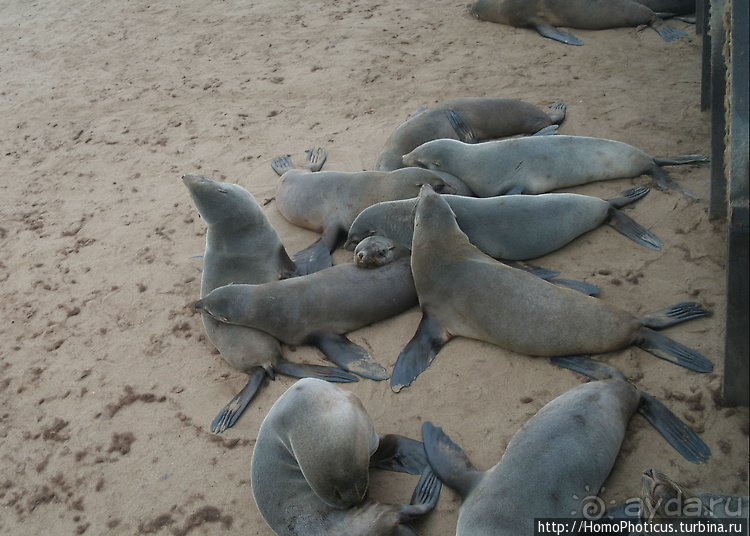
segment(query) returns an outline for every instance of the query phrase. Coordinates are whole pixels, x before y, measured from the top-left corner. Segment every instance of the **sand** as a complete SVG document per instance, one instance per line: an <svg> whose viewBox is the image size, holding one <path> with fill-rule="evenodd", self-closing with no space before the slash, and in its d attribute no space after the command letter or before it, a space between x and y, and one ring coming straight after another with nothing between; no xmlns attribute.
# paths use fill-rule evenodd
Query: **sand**
<svg viewBox="0 0 750 536"><path fill-rule="evenodd" d="M198 296L205 229L179 176L187 172L241 184L256 196L292 254L317 237L284 221L273 200L277 178L269 165L271 157L323 145L329 153L325 169L352 171L370 168L389 134L417 108L462 95L518 98L543 108L562 100L569 109L561 133L618 139L658 156L709 152L709 113L699 111L701 38L684 22L689 37L668 44L649 28L573 32L586 43L583 47L564 46L529 31L480 22L469 16L462 1L198 2L94 1L29 3L4 0L0 2L0 134L2 282L0 384L0 533L16 535L75 534L271 534L254 505L248 476L252 450L263 416L294 380L282 376L267 384L235 426L220 436L209 432L211 419L246 382L246 376L230 368L208 342L192 305ZM601 298L640 315L680 301L701 301L714 315L668 329L665 334L713 359L715 372L703 375L669 364L633 347L604 357L689 423L714 451L705 467L682 460L641 417L635 417L602 498L608 505L637 495L641 470L655 466L698 491L747 494L748 410L725 407L720 401L725 323L726 223L708 220L709 167L669 168L674 179L701 197L698 201L659 188L625 211L665 241L659 253L638 246L606 226L535 262L600 286ZM379 432L419 437L423 420L442 426L482 470L495 465L516 430L548 401L585 380L570 372L478 341L454 339L411 387L395 395L387 384L365 380L347 386L363 400ZM420 312L416 309L350 335L389 370L418 325ZM445 488L435 511L415 526L419 534L453 535L460 500ZM381 472L373 477L372 495L385 502L407 502L417 477ZM591 184L574 191L606 198L650 178ZM285 349L292 361L324 363L316 349ZM335 262L350 262L350 253L338 251Z"/></svg>

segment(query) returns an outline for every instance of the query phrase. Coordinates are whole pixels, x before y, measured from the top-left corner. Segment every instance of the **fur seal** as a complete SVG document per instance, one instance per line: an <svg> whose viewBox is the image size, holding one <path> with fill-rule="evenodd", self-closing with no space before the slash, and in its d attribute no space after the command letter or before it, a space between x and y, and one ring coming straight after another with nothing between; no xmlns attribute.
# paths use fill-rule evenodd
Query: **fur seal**
<svg viewBox="0 0 750 536"><path fill-rule="evenodd" d="M538 194L597 181L637 177L643 174L651 176L660 187L672 189L694 198L692 193L678 185L662 170L661 166L707 162L704 155L683 155L668 159L653 158L642 150L621 142L607 139L564 135L518 138L471 144L446 139L427 142L403 157L404 164L430 169L437 169L454 175L464 182L478 197L488 197L512 193Z"/></svg>
<svg viewBox="0 0 750 536"><path fill-rule="evenodd" d="M659 401L628 383L619 371L584 358L571 358L573 368L600 379L573 388L548 403L514 435L498 463L486 472L476 469L462 449L439 428L426 421L422 427L423 441L428 461L440 480L459 494L462 500L456 528L456 536L514 536L534 533L534 520L545 518L571 519L584 518L587 508L584 498L598 492L614 465L631 417L637 412L641 413L680 454L693 463L702 463L708 460L711 451L694 432Z"/></svg>
<svg viewBox="0 0 750 536"><path fill-rule="evenodd" d="M308 163L306 169L295 169L288 155L273 159L271 166L281 176L278 183L276 200L280 213L293 224L322 234L320 241L295 255L295 261L303 265L309 253L324 244L329 252L336 248L345 235L354 219L362 210L377 202L415 197L423 184L430 184L438 193L455 193L456 189L430 171L405 168L389 172L368 171L354 172L318 171L325 160L325 152L321 147L307 151Z"/></svg>
<svg viewBox="0 0 750 536"><path fill-rule="evenodd" d="M621 27L633 27L643 25L649 25L667 42L686 36L684 31L668 25L652 10L636 1L626 0L608 0L604 2L596 0L480 0L468 8L470 13L481 20L522 28L533 28L542 36L571 45L583 45L582 41L573 35L558 28L560 26L588 30L597 30Z"/></svg>
<svg viewBox="0 0 750 536"><path fill-rule="evenodd" d="M207 225L206 240L201 283L201 296L206 296L214 289L230 283L258 284L276 280L294 273L296 268L286 252L276 231L253 196L239 185L212 181L199 175L187 174L181 178L189 192L200 215ZM283 358L278 340L263 331L221 323L206 315L201 315L208 338L230 365L250 376L248 384L222 411L212 423L211 431L220 432L233 424L252 399L265 378L276 373L297 377L311 376L333 381L356 381L357 377L338 368L296 364Z"/></svg>
<svg viewBox="0 0 750 536"><path fill-rule="evenodd" d="M376 434L372 420L358 398L353 394L320 380L304 379L295 383L274 404L260 427L251 462L251 483L256 505L267 524L280 536L417 536L406 523L429 512L437 502L441 486L426 462L422 443L402 436ZM379 503L368 497L369 471L374 467L422 475L409 505Z"/></svg>
<svg viewBox="0 0 750 536"><path fill-rule="evenodd" d="M372 379L381 380L388 378L386 370L371 358L365 349L349 341L343 334L399 314L416 305L417 299L408 259L403 259L375 270L363 270L350 263L336 265L312 274L258 285L232 284L214 289L195 304L195 309L223 323L246 326L266 332L282 342L292 345L314 345L322 351L328 359L344 369Z"/></svg>
<svg viewBox="0 0 750 536"><path fill-rule="evenodd" d="M396 392L408 385L428 366L445 343L457 335L492 343L515 352L532 356L557 356L604 353L635 345L663 359L700 372L710 372L714 365L704 356L654 331L688 320L709 314L696 303L681 303L645 316L637 316L597 299L559 287L523 271L508 267L478 250L460 229L447 202L424 186L417 205L411 260L412 271L423 316L415 335L400 354L391 377L391 387Z"/></svg>
<svg viewBox="0 0 750 536"><path fill-rule="evenodd" d="M551 111L547 113L533 105L513 99L495 98L468 97L448 100L428 109L420 110L397 128L390 137L376 159L375 169L381 171L390 171L404 167L401 157L427 141L444 138L481 141L522 134L533 134L549 126L559 124L564 120L566 111L563 104L557 103L551 107ZM455 122L458 118L460 126Z"/></svg>
<svg viewBox="0 0 750 536"><path fill-rule="evenodd" d="M526 260L539 257L562 247L579 236L607 222L624 235L647 248L659 250L662 243L657 237L618 210L648 194L649 189L643 185L625 191L610 200L570 193L555 193L526 196L521 195L474 198L450 195L443 196L456 216L459 226L472 244L491 257L506 260ZM345 248L355 250L355 262L362 265L380 265L405 253L397 247L410 249L413 236L413 214L417 199L409 199L379 203L367 208L357 216L349 230Z"/></svg>

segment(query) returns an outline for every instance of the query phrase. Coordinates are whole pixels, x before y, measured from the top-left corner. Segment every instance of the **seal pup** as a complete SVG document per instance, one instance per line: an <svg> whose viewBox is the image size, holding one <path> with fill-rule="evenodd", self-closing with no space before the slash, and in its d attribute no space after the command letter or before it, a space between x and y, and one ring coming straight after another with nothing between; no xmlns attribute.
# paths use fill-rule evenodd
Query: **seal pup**
<svg viewBox="0 0 750 536"><path fill-rule="evenodd" d="M641 413L680 454L693 463L702 463L708 460L711 451L694 432L659 401L628 383L618 370L585 359L574 365L577 371L582 367L599 380L579 385L549 402L514 435L498 463L487 471L481 471L474 467L467 455L441 429L428 422L423 423L422 436L428 461L440 480L459 494L462 500L456 528L456 536L515 536L534 533L534 519L550 518L567 519L582 518L585 505L582 499L599 490L611 471L621 447L630 420L636 412Z"/></svg>
<svg viewBox="0 0 750 536"><path fill-rule="evenodd" d="M402 436L376 434L372 420L359 399L353 394L320 380L302 379L289 388L274 404L261 425L251 460L251 484L256 505L267 524L280 536L417 536L406 523L429 512L438 501L441 485L427 464L422 443ZM422 475L409 505L379 503L368 497L369 471L374 467Z"/></svg>
<svg viewBox="0 0 750 536"><path fill-rule="evenodd" d="M201 296L206 296L214 289L232 282L254 284L277 280L295 273L296 267L287 254L276 231L255 199L247 190L236 184L216 182L198 175L188 174L181 177L201 217L207 226L201 283ZM212 432L220 432L233 425L250 402L267 376L273 378L275 373L298 377L308 376L343 382L358 381L355 375L337 368L292 363L283 358L278 340L264 331L221 323L207 315L201 317L209 340L219 351L228 364L250 376L248 383L217 416L211 426Z"/></svg>
<svg viewBox="0 0 750 536"><path fill-rule="evenodd" d="M307 150L307 166L303 169L295 169L289 155L274 158L270 164L279 176L276 199L279 211L290 222L301 227L322 233L320 240L295 255L295 262L304 265L309 254L321 248L321 242L330 253L340 244L356 216L367 207L378 202L415 197L423 184L430 184L438 193L455 193L456 189L434 173L427 170L403 169L390 172L367 171L353 172L319 171L326 157L324 148ZM308 272L316 271L314 266Z"/></svg>
<svg viewBox="0 0 750 536"><path fill-rule="evenodd" d="M661 240L623 213L619 209L646 196L650 190L644 186L639 186L627 190L608 200L573 193L555 193L526 196L521 195L474 198L449 195L443 196L456 216L457 223L472 244L491 257L506 260L526 260L542 256L562 247L581 235L607 222L621 233L637 243L650 249L659 250L662 244ZM413 236L413 214L417 198L379 203L365 209L353 222L344 248L355 251L355 262L362 265L380 265L405 253L399 247L410 249Z"/></svg>
<svg viewBox="0 0 750 536"><path fill-rule="evenodd" d="M588 30L597 30L621 27L633 27L643 25L649 25L667 42L686 36L685 32L667 24L649 8L635 1L627 0L608 0L604 2L596 0L480 0L468 8L471 14L481 20L522 28L533 28L542 36L571 45L583 45L582 41L570 33L556 28L560 26Z"/></svg>
<svg viewBox="0 0 750 536"><path fill-rule="evenodd" d="M518 138L473 144L447 139L427 142L403 157L405 165L440 170L454 175L464 182L478 197L488 197L512 193L538 194L597 181L637 177L643 174L651 176L660 187L672 189L694 198L693 194L673 181L660 166L707 162L704 155L683 155L668 159L654 158L641 150L619 141L579 136L556 135L550 136Z"/></svg>
<svg viewBox="0 0 750 536"><path fill-rule="evenodd" d="M447 100L432 107L420 110L395 129L377 157L374 170L383 171L390 171L404 167L401 157L427 141L443 138L450 138L465 141L481 141L523 134L534 134L547 127L560 124L564 120L566 112L565 104L555 103L548 113L530 104L518 100L499 98L466 97Z"/></svg>
<svg viewBox="0 0 750 536"><path fill-rule="evenodd" d="M460 229L447 202L424 186L417 204L411 260L412 271L423 316L415 335L399 355L391 377L391 387L396 392L408 385L428 366L445 343L455 336L462 336L491 343L518 353L533 356L556 356L605 353L635 345L658 357L699 372L710 372L713 364L702 355L654 331L688 320L709 314L696 303L681 303L645 316L637 316L600 300L561 288L523 271L506 266L478 250Z"/></svg>
<svg viewBox="0 0 750 536"><path fill-rule="evenodd" d="M263 331L289 345L314 345L339 367L371 379L382 380L389 378L386 370L371 358L366 350L348 340L344 334L404 312L418 303L408 258L374 270L363 270L351 263L340 264L309 275L256 285L232 284L217 288L196 302L195 309L221 322L249 327Z"/></svg>

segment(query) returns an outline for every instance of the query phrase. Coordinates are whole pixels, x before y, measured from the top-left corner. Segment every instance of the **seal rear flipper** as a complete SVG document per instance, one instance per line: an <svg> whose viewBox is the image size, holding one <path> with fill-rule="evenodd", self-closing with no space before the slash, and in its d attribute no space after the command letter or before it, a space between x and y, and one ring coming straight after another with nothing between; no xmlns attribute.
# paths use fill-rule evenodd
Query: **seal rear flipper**
<svg viewBox="0 0 750 536"><path fill-rule="evenodd" d="M554 278L547 281L556 285L574 290L588 296L597 296L600 292L598 287L592 284L580 281Z"/></svg>
<svg viewBox="0 0 750 536"><path fill-rule="evenodd" d="M616 368L605 363L594 360L587 356L579 355L561 356L551 358L551 362L559 366L572 370L596 380L618 379L626 381L626 379L622 372Z"/></svg>
<svg viewBox="0 0 750 536"><path fill-rule="evenodd" d="M435 426L427 420L422 427L422 437L428 462L439 479L446 485L453 489L464 499L471 491L483 474L475 468L464 451L445 434L441 428Z"/></svg>
<svg viewBox="0 0 750 536"><path fill-rule="evenodd" d="M221 433L232 426L240 416L252 400L267 376L266 370L261 367L256 367L252 373L246 385L222 410L212 422L210 429L212 433Z"/></svg>
<svg viewBox="0 0 750 536"><path fill-rule="evenodd" d="M330 251L325 243L320 239L296 253L292 259L296 268L295 275L306 275L331 267L333 263Z"/></svg>
<svg viewBox="0 0 750 536"><path fill-rule="evenodd" d="M635 345L660 358L695 371L705 373L713 370L713 364L706 357L695 351L661 334L646 327L642 327L638 333L638 337L634 343Z"/></svg>
<svg viewBox="0 0 750 536"><path fill-rule="evenodd" d="M278 358L274 366L274 371L280 374L297 378L316 378L335 383L342 383L355 382L359 381L357 377L349 372L336 367L332 367L317 365L308 365L293 363L284 359Z"/></svg>
<svg viewBox="0 0 750 536"><path fill-rule="evenodd" d="M428 465L424 449L424 446L422 442L399 435L393 434L387 434L379 436L379 445L377 449L370 458L370 468L375 468L392 471L413 474L421 474Z"/></svg>
<svg viewBox="0 0 750 536"><path fill-rule="evenodd" d="M439 351L450 338L449 334L434 320L424 313L421 321L414 336L399 355L391 377L391 388L394 392L398 392L404 387L408 386L422 372L426 370Z"/></svg>
<svg viewBox="0 0 750 536"><path fill-rule="evenodd" d="M660 402L647 393L640 391L641 403L638 410L682 456L690 462L698 464L706 462L709 458L711 453L709 447L682 421Z"/></svg>
<svg viewBox="0 0 750 536"><path fill-rule="evenodd" d="M616 197L606 200L612 207L619 209L636 201L642 198L650 192L650 188L641 185L626 190L617 195Z"/></svg>
<svg viewBox="0 0 750 536"><path fill-rule="evenodd" d="M665 41L670 42L688 35L683 30L673 27L660 18L657 17L649 24Z"/></svg>
<svg viewBox="0 0 750 536"><path fill-rule="evenodd" d="M646 327L651 329L658 330L700 317L711 315L711 312L704 309L696 302L682 302L662 309L640 318Z"/></svg>
<svg viewBox="0 0 750 536"><path fill-rule="evenodd" d="M654 162L659 166L693 164L709 163L710 159L706 156L701 154L687 154L685 155L680 155L670 158L653 158Z"/></svg>
<svg viewBox="0 0 750 536"><path fill-rule="evenodd" d="M436 505L443 485L428 465L421 474L421 476L414 491L409 505L392 505L392 508L396 509L396 522L397 524L393 533L400 536L416 536L416 532L409 526L405 524L430 512Z"/></svg>
<svg viewBox="0 0 750 536"><path fill-rule="evenodd" d="M375 380L387 380L389 376L384 367L371 358L366 350L360 346L353 343L344 336L333 333L320 333L314 335L310 342L322 351L329 360L343 369L363 377Z"/></svg>
<svg viewBox="0 0 750 536"><path fill-rule="evenodd" d="M614 229L635 242L647 248L658 251L663 244L661 240L628 216L613 207L610 210L610 218L609 223Z"/></svg>
<svg viewBox="0 0 750 536"><path fill-rule="evenodd" d="M525 262L505 260L500 261L508 266L530 273L544 280L549 280L554 278L561 274L561 271L552 270Z"/></svg>
<svg viewBox="0 0 750 536"><path fill-rule="evenodd" d="M573 35L556 27L541 21L539 21L534 24L534 28L538 33L544 37L559 41L565 44L577 46L582 46L583 42Z"/></svg>
<svg viewBox="0 0 750 536"><path fill-rule="evenodd" d="M291 159L291 155L282 155L272 159L270 164L273 170L280 176L284 174L285 172L290 170L295 169Z"/></svg>
<svg viewBox="0 0 750 536"><path fill-rule="evenodd" d="M307 156L305 168L312 172L316 172L320 170L323 166L325 162L327 157L327 153L325 149L321 147L312 148L305 151Z"/></svg>
<svg viewBox="0 0 750 536"><path fill-rule="evenodd" d="M547 112L551 122L555 124L561 124L564 120L566 116L567 109L565 104L561 102L555 102L550 108L551 112Z"/></svg>
<svg viewBox="0 0 750 536"><path fill-rule="evenodd" d="M449 122L460 141L465 143L474 144L478 143L480 141L476 136L462 115L458 112L452 109L445 112Z"/></svg>
<svg viewBox="0 0 750 536"><path fill-rule="evenodd" d="M667 173L661 169L657 163L653 163L655 164L648 170L645 173L652 177L661 188L674 190L694 199L700 199L687 189L674 182L672 178Z"/></svg>
<svg viewBox="0 0 750 536"><path fill-rule="evenodd" d="M558 129L558 125L557 124L553 124L543 128L532 134L532 136L541 136L554 135L556 134Z"/></svg>

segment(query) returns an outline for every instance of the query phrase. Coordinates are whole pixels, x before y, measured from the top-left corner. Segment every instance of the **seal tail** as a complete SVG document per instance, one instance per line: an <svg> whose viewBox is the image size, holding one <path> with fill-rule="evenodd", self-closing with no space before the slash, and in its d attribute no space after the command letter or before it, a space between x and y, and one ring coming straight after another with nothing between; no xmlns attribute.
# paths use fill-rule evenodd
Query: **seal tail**
<svg viewBox="0 0 750 536"><path fill-rule="evenodd" d="M648 170L645 173L652 177L661 188L674 190L695 199L699 198L687 189L679 185L664 171L660 168L658 163L655 161L654 165Z"/></svg>
<svg viewBox="0 0 750 536"><path fill-rule="evenodd" d="M712 362L698 352L687 347L645 326L638 331L639 336L634 344L659 358L698 372L704 373L713 371L713 366Z"/></svg>
<svg viewBox="0 0 750 536"><path fill-rule="evenodd" d="M639 412L648 420L673 448L679 452L684 458L693 463L698 464L706 462L709 458L711 453L709 447L682 421L660 402L647 393L640 391L641 401Z"/></svg>
<svg viewBox="0 0 750 536"><path fill-rule="evenodd" d="M333 333L319 333L310 341L322 351L328 359L342 369L373 380L384 380L389 378L387 371L369 355L365 349L349 340L345 336Z"/></svg>
<svg viewBox="0 0 750 536"><path fill-rule="evenodd" d="M477 480L481 478L481 472L476 469L462 449L457 445L443 432L442 428L436 427L428 421L422 425L422 437L428 462L439 479L445 484L456 491L464 499L474 487Z"/></svg>
<svg viewBox="0 0 750 536"><path fill-rule="evenodd" d="M649 25L661 36L664 41L670 42L684 37L686 34L683 30L673 27L660 18L656 17Z"/></svg>
<svg viewBox="0 0 750 536"><path fill-rule="evenodd" d="M628 216L613 207L610 210L610 225L616 230L633 241L647 248L659 251L663 243L659 238Z"/></svg>
<svg viewBox="0 0 750 536"><path fill-rule="evenodd" d="M212 433L221 433L232 426L237 420L255 396L263 382L268 375L267 371L262 367L256 367L251 374L247 384L221 411L212 422L210 429Z"/></svg>
<svg viewBox="0 0 750 536"><path fill-rule="evenodd" d="M657 330L672 326L683 322L697 318L711 315L711 312L702 308L700 304L696 302L682 302L662 309L640 318L646 327Z"/></svg>
<svg viewBox="0 0 750 536"><path fill-rule="evenodd" d="M580 355L574 355L572 356L560 356L551 358L551 362L568 369L572 370L596 380L618 379L626 381L624 374L616 368L603 362L596 361L586 356Z"/></svg>
<svg viewBox="0 0 750 536"><path fill-rule="evenodd" d="M439 351L450 338L449 334L424 312L422 319L414 336L399 355L391 377L391 389L395 392L399 392L402 388L410 385L414 379L430 365Z"/></svg>

